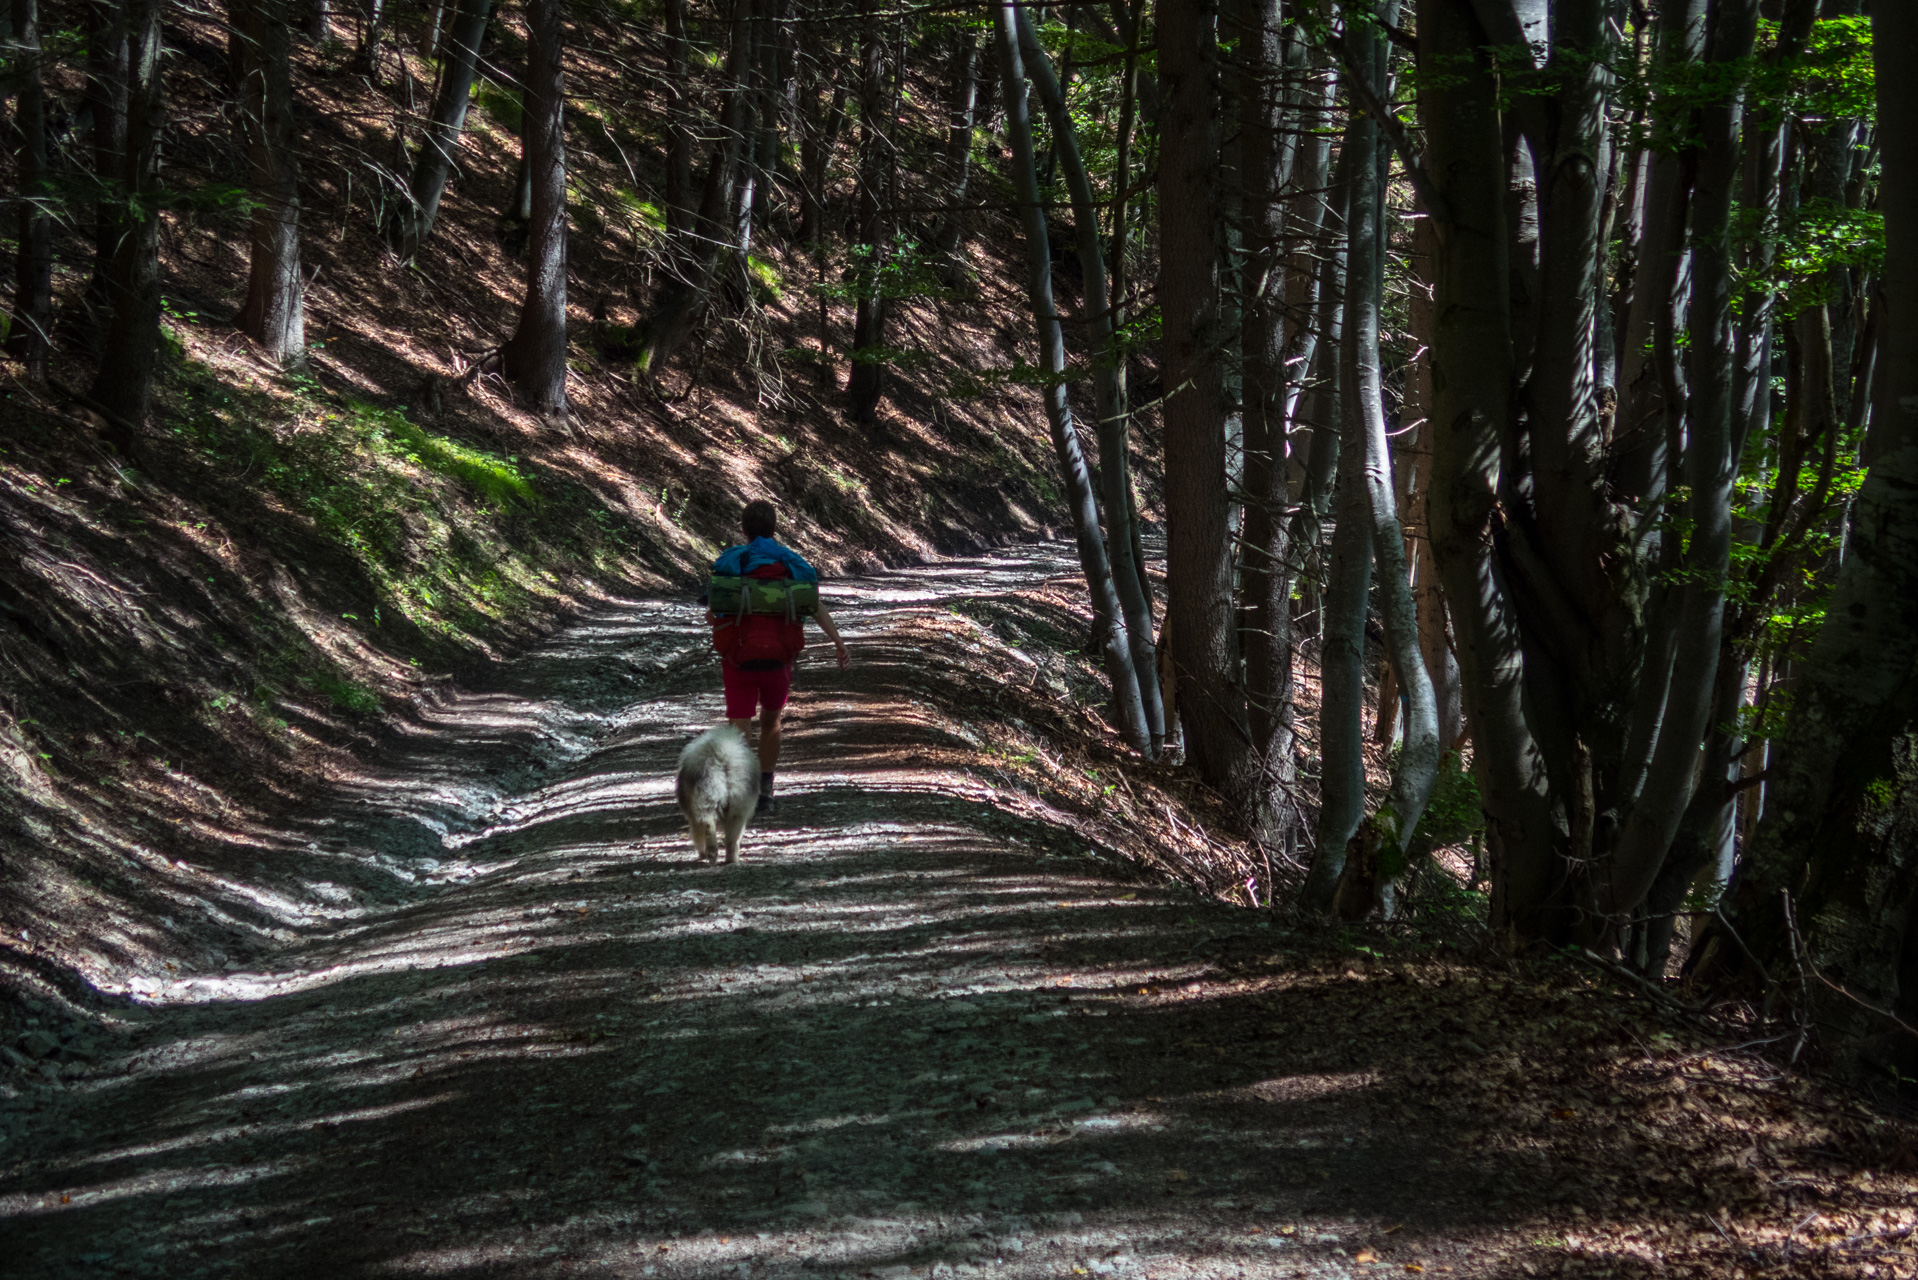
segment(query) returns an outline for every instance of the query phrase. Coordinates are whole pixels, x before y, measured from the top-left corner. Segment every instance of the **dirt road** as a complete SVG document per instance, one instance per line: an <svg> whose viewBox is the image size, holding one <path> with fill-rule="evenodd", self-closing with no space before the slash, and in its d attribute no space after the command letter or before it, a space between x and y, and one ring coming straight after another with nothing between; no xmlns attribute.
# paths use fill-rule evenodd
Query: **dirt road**
<svg viewBox="0 0 1918 1280"><path fill-rule="evenodd" d="M857 664L843 674L809 651L789 735L780 816L751 830L740 867L699 867L673 813L669 772L679 746L720 711L692 607L649 601L607 610L428 716L361 780L299 820L315 854L341 869L268 965L141 979L128 1043L103 1047L93 1068L21 1098L0 1169L0 1274L10 1276L562 1276L787 1278L1330 1276L1428 1271L1501 1276L1576 1252L1576 1238L1535 1239L1550 1220L1572 1223L1561 1156L1489 1137L1503 1117L1433 1108L1420 1045L1436 1035L1494 1061L1507 1051L1498 1027L1470 1020L1446 1033L1387 1012L1367 987L1418 978L1289 958L1283 929L1086 859L1071 833L1006 814L954 760L959 743L924 708L915 628L961 597L1009 590L1063 570L1052 548L856 582L833 597ZM1607 1248L1605 1265L1634 1273L1630 1250Z"/></svg>

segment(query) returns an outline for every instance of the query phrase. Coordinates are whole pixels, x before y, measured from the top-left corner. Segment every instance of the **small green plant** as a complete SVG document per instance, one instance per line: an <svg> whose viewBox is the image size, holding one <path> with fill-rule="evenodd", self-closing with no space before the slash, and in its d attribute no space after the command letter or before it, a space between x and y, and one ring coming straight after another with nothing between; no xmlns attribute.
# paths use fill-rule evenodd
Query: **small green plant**
<svg viewBox="0 0 1918 1280"><path fill-rule="evenodd" d="M372 715L382 711L382 703L377 692L330 673L307 677L303 682L320 694L326 696L335 708L358 715Z"/></svg>

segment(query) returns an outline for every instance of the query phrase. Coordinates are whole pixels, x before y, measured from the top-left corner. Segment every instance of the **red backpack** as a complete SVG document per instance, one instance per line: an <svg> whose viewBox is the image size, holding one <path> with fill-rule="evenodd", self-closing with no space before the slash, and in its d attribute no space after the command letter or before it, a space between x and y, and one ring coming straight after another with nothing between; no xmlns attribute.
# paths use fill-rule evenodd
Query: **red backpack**
<svg viewBox="0 0 1918 1280"><path fill-rule="evenodd" d="M792 661L804 647L804 629L799 617L744 611L742 603L742 612L730 615L711 614L714 648L734 666L750 669L770 669ZM746 577L764 579L785 579L791 575L783 564L769 564L747 571Z"/></svg>

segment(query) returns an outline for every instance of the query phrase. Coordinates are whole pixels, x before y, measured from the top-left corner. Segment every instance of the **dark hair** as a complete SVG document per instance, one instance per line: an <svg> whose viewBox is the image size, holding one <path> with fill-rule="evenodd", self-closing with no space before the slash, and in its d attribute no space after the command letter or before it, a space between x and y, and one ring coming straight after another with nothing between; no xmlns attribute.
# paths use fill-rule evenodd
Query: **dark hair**
<svg viewBox="0 0 1918 1280"><path fill-rule="evenodd" d="M776 531L777 514L774 505L769 501L763 499L749 502L742 513L742 529L747 538L772 537Z"/></svg>

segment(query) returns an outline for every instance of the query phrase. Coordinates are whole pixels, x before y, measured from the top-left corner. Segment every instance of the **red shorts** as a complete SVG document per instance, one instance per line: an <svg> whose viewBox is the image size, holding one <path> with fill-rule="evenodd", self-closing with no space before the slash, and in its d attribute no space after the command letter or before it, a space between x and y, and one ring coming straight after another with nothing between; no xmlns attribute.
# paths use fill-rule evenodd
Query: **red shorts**
<svg viewBox="0 0 1918 1280"><path fill-rule="evenodd" d="M768 715L777 715L788 702L794 668L790 662L768 670L744 670L725 662L722 671L726 718L730 720L751 719L760 705Z"/></svg>

